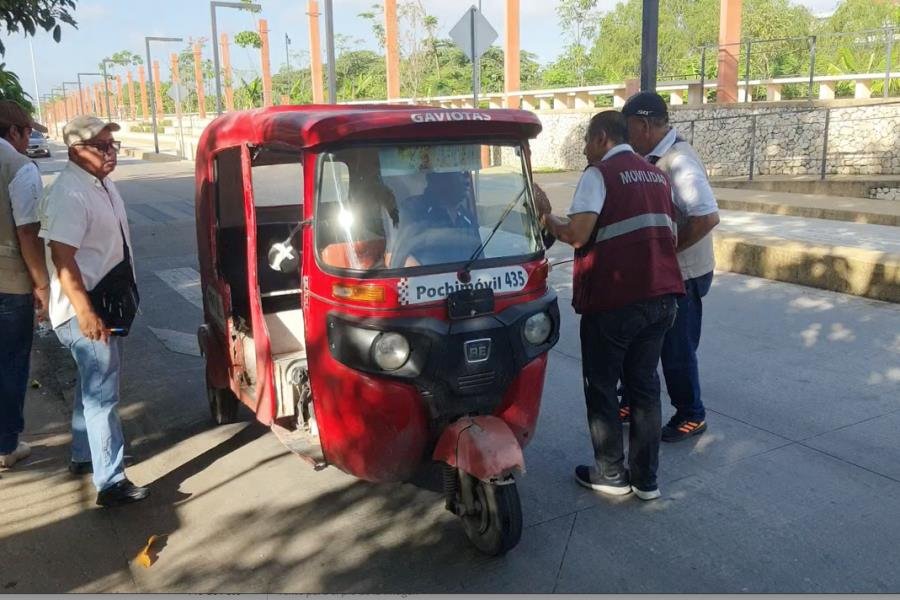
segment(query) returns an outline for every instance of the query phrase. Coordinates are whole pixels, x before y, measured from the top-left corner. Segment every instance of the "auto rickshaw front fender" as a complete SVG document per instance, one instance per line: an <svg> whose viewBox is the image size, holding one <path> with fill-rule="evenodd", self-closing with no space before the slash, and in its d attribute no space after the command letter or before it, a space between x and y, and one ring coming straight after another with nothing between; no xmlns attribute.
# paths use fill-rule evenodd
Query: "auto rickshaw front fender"
<svg viewBox="0 0 900 600"><path fill-rule="evenodd" d="M500 418L493 416L474 416L461 418L448 426L441 435L434 450L433 458L465 472L482 481L489 482L504 478L514 470L524 472L524 458L522 449L515 435L507 424Z"/></svg>

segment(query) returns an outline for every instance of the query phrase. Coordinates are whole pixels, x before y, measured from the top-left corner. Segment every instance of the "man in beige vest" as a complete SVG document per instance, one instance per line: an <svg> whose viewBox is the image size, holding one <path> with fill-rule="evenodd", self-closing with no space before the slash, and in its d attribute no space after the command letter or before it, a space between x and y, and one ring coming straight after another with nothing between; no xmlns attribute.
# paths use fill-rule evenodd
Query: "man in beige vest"
<svg viewBox="0 0 900 600"><path fill-rule="evenodd" d="M43 243L38 236L39 229L38 204L42 196L42 183L37 165L25 156L32 130L47 132L46 128L34 121L23 107L12 101L0 101L0 468L10 468L30 454L29 446L17 438L24 428L24 402L28 378L36 308L40 318L45 318L49 299L49 283Z"/></svg>

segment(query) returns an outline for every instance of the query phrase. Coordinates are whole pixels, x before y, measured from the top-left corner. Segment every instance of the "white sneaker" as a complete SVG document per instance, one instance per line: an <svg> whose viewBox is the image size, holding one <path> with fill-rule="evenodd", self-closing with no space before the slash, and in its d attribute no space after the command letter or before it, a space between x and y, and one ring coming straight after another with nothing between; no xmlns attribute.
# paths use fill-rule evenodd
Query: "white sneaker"
<svg viewBox="0 0 900 600"><path fill-rule="evenodd" d="M631 489L636 496L640 499L646 501L657 499L661 497L661 493L658 487L656 487L651 490L643 490L632 484Z"/></svg>
<svg viewBox="0 0 900 600"><path fill-rule="evenodd" d="M30 455L31 449L29 445L20 441L15 449L10 454L0 454L0 468L12 468L17 462L26 458Z"/></svg>

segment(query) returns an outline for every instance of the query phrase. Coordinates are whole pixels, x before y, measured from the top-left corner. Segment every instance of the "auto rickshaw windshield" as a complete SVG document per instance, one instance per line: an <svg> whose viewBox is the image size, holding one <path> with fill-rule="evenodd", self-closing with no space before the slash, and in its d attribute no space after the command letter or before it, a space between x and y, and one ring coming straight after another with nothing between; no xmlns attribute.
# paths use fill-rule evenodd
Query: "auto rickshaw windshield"
<svg viewBox="0 0 900 600"><path fill-rule="evenodd" d="M321 154L318 172L316 216L316 245L322 265L338 269L367 270L401 269L465 263L476 254L479 260L533 255L541 250L522 148L512 145L452 144L405 145L353 147ZM501 220L495 235L490 235Z"/></svg>

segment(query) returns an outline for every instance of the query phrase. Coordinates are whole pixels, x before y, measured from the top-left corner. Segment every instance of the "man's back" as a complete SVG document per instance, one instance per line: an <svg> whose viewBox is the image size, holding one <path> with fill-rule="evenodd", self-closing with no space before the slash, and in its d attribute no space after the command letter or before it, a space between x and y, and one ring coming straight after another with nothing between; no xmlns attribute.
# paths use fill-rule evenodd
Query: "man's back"
<svg viewBox="0 0 900 600"><path fill-rule="evenodd" d="M0 293L25 294L32 292L32 283L20 251L9 187L13 180L21 169L32 163L30 159L16 151L10 144L3 141L0 145Z"/></svg>
<svg viewBox="0 0 900 600"><path fill-rule="evenodd" d="M690 217L701 216L717 212L718 208L708 178L706 169L701 158L692 146L684 140L676 139L655 164L669 177L673 190L673 198L679 211L679 224L683 224ZM685 281L713 271L715 264L713 244L713 235L711 231L696 243L678 252L678 259Z"/></svg>
<svg viewBox="0 0 900 600"><path fill-rule="evenodd" d="M617 154L592 166L600 170L605 184L606 197L590 242L576 252L575 288L577 297L573 301L577 312L583 313L614 309L636 302L669 294L682 294L683 288L675 254L674 218L675 214L668 181L661 171L629 150Z"/></svg>

